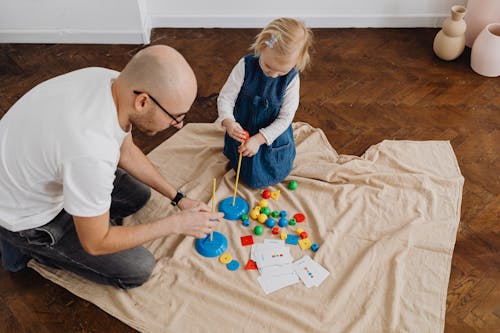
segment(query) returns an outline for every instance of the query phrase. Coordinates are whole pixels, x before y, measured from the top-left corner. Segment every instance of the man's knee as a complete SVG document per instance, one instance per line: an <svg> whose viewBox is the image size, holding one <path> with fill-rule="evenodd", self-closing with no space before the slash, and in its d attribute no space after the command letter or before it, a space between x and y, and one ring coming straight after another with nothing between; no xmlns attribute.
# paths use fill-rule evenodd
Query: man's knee
<svg viewBox="0 0 500 333"><path fill-rule="evenodd" d="M142 208L149 200L151 196L151 190L149 187L123 171L121 171L115 180L114 187L112 194L112 200L110 209L111 217L114 218L123 218L132 214L133 214Z"/></svg>
<svg viewBox="0 0 500 333"><path fill-rule="evenodd" d="M150 187L146 185L134 177L126 173L120 176L119 186L127 190L127 192L133 194L129 198L132 202L137 211L144 206L149 200L151 196L151 191Z"/></svg>
<svg viewBox="0 0 500 333"><path fill-rule="evenodd" d="M148 251L145 248L140 259L128 268L126 275L116 280L117 286L123 289L128 289L140 286L146 282L150 277L152 273L156 263L154 256Z"/></svg>
<svg viewBox="0 0 500 333"><path fill-rule="evenodd" d="M12 272L16 272L21 270L25 268L28 261L29 261L30 257L23 252L18 248L0 236L0 245L1 263L3 268L7 271Z"/></svg>
<svg viewBox="0 0 500 333"><path fill-rule="evenodd" d="M137 210L141 209L149 200L151 196L151 190L148 186L141 183L140 184L137 189L137 194L138 198L137 203Z"/></svg>

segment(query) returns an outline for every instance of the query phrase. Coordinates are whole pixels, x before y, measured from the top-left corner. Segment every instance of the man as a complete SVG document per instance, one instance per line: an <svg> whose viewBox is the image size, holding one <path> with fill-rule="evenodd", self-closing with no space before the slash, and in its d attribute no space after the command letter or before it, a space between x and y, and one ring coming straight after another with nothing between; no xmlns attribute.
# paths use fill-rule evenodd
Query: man
<svg viewBox="0 0 500 333"><path fill-rule="evenodd" d="M186 197L170 185L132 141L131 128L135 127L148 135L152 135L171 126L182 128L184 118L196 97L197 85L195 75L186 60L175 50L166 46L153 46L144 49L134 56L121 73L103 68L86 68L53 78L38 85L17 101L0 121L0 238L3 267L11 271L23 269L29 257L50 266L71 271L95 282L126 288L142 285L149 277L155 264L154 257L140 244L172 234L182 234L202 238L223 214L211 212L206 204ZM137 211L150 199L150 187L154 188L183 211L147 224L131 226L120 226L121 219Z"/></svg>

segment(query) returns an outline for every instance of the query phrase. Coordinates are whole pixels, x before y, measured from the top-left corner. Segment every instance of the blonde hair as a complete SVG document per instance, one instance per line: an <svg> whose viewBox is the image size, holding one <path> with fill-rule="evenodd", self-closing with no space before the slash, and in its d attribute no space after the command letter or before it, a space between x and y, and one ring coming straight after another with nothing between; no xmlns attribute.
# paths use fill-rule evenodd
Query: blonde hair
<svg viewBox="0 0 500 333"><path fill-rule="evenodd" d="M299 48L300 48L296 66L294 67L301 73L308 65L310 61L309 49L312 45L313 35L311 30L305 26L304 22L291 18L279 18L274 20L270 23L256 36L255 41L251 46L256 55L260 55L261 51L266 47L271 47L277 50L282 56L288 56L294 53Z"/></svg>

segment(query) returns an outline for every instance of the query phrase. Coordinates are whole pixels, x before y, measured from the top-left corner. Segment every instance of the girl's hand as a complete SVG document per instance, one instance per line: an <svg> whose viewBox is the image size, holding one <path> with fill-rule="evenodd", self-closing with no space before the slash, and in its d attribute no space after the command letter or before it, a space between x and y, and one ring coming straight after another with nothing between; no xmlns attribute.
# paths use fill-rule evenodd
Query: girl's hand
<svg viewBox="0 0 500 333"><path fill-rule="evenodd" d="M230 137L239 142L244 142L245 140L245 132L239 123L228 119L223 120L223 126L225 126L228 134Z"/></svg>
<svg viewBox="0 0 500 333"><path fill-rule="evenodd" d="M266 142L264 137L259 133L258 133L247 140L245 144L242 146L240 146L238 150L243 156L248 157L254 156L258 151L261 145L265 143Z"/></svg>

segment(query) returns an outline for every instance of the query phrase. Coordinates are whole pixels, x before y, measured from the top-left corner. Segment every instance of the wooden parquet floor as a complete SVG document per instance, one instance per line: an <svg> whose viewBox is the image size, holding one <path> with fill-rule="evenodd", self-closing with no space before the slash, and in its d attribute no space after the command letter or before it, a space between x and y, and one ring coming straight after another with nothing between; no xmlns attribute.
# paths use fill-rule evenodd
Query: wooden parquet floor
<svg viewBox="0 0 500 333"><path fill-rule="evenodd" d="M316 40L312 68L302 76L301 101L295 120L307 122L324 130L332 145L339 153L361 155L368 147L385 139L416 140L450 140L465 178L460 227L457 236L448 291L445 332L500 332L500 259L499 252L500 192L499 169L500 125L500 79L480 77L469 67L470 49L454 62L443 62L433 55L432 44L436 29L322 29L314 31ZM0 332L129 332L133 330L91 304L76 297L28 269L18 273L8 273L0 269ZM51 77L83 67L100 66L120 70L140 47L128 45L50 45L0 44L0 117L4 115L13 103L33 86ZM235 63L245 53L257 30L247 29L155 29L152 38L153 44L168 44L180 50L194 68L199 84L198 97L188 117L188 122L211 122L216 119L216 101L218 93ZM151 138L136 133L136 141L145 152L150 151L174 133L175 129L169 129Z"/></svg>

